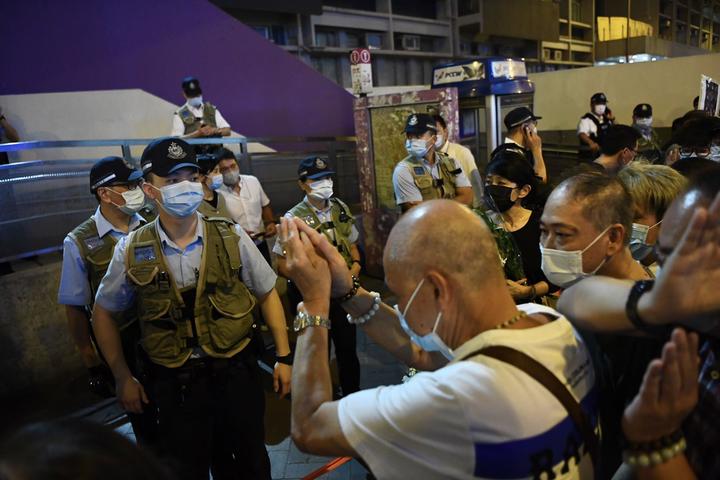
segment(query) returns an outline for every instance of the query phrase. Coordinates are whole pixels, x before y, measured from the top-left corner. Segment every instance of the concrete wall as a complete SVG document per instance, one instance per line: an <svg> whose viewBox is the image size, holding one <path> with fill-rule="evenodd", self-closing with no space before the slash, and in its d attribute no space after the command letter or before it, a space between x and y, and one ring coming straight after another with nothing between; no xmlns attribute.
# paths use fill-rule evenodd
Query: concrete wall
<svg viewBox="0 0 720 480"><path fill-rule="evenodd" d="M538 73L529 75L536 85L535 100L535 112L543 118L540 124L541 130L575 130L580 117L589 110L589 99L593 93L602 91L606 94L618 122L627 124L631 123L632 109L639 103L653 104L655 125L659 127L670 127L674 119L681 116L692 108L692 99L700 93L700 75L705 74L720 80L720 54L710 54L643 63L585 68L555 72Z"/></svg>

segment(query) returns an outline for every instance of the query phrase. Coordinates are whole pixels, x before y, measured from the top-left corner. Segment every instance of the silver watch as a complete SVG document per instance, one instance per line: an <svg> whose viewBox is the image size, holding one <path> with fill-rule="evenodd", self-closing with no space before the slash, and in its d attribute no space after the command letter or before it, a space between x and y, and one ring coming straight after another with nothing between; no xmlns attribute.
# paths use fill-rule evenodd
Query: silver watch
<svg viewBox="0 0 720 480"><path fill-rule="evenodd" d="M299 332L310 326L323 327L329 330L331 327L331 321L327 318L316 315L310 315L304 312L299 311L294 319L294 323L293 327L295 332Z"/></svg>

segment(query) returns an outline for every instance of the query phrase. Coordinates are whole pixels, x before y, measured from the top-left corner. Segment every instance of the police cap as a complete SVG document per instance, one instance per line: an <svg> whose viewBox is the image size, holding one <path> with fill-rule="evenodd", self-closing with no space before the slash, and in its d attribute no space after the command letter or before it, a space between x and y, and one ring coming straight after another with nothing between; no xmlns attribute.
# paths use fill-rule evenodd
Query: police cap
<svg viewBox="0 0 720 480"><path fill-rule="evenodd" d="M90 191L94 194L99 187L121 184L127 184L141 178L142 172L128 165L123 158L115 156L110 156L97 161L92 167L90 171Z"/></svg>
<svg viewBox="0 0 720 480"><path fill-rule="evenodd" d="M594 104L606 104L607 102L607 98L604 93L600 92L593 94L591 98L591 102Z"/></svg>
<svg viewBox="0 0 720 480"><path fill-rule="evenodd" d="M414 113L407 118L405 129L404 128L405 133L416 134L423 134L427 131L437 132L437 127L434 119L430 114Z"/></svg>
<svg viewBox="0 0 720 480"><path fill-rule="evenodd" d="M196 97L202 94L202 90L201 90L199 82L197 78L190 76L183 79L182 84L182 89L186 96L191 97Z"/></svg>
<svg viewBox="0 0 720 480"><path fill-rule="evenodd" d="M184 140L174 137L166 137L155 140L148 145L143 152L141 159L141 165L143 174L152 173L161 177L165 177L182 168L190 168L199 169L194 148Z"/></svg>
<svg viewBox="0 0 720 480"><path fill-rule="evenodd" d="M300 163L298 170L298 176L301 180L308 179L314 180L330 176L336 172L329 170L329 166L326 160L322 158L313 156L303 159Z"/></svg>
<svg viewBox="0 0 720 480"><path fill-rule="evenodd" d="M518 126L524 123L541 119L543 117L535 116L529 108L522 106L524 107L519 107L512 110L505 116L504 120L504 124L508 130Z"/></svg>
<svg viewBox="0 0 720 480"><path fill-rule="evenodd" d="M651 104L644 103L642 104L638 104L633 110L633 116L640 118L647 118L652 117L653 113Z"/></svg>

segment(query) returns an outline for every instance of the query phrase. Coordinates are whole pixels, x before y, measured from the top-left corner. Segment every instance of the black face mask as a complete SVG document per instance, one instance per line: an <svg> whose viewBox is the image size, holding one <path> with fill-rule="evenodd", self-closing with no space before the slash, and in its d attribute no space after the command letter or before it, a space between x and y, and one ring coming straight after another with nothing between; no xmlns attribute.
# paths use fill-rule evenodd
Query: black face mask
<svg viewBox="0 0 720 480"><path fill-rule="evenodd" d="M516 188L497 185L485 185L484 191L485 203L494 210L500 213L507 211L513 206L515 202L511 200L512 191Z"/></svg>

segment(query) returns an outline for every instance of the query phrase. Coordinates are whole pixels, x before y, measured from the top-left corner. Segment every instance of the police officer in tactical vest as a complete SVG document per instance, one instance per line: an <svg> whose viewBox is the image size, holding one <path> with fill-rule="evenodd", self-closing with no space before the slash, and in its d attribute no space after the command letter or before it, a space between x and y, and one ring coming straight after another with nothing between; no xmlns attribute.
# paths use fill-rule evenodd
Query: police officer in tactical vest
<svg viewBox="0 0 720 480"><path fill-rule="evenodd" d="M203 189L203 201L199 208L199 212L206 217L222 217L231 219L230 213L227 208L225 197L218 193L223 184L223 175L220 171L219 164L219 156L215 153L197 155L197 160L199 168L200 179Z"/></svg>
<svg viewBox="0 0 720 480"><path fill-rule="evenodd" d="M604 93L600 92L593 94L590 101L590 111L581 117L577 132L580 143L580 158L593 159L599 155L603 137L608 128L615 123L615 118L612 112L607 106L608 100Z"/></svg>
<svg viewBox="0 0 720 480"><path fill-rule="evenodd" d="M361 271L359 251L356 244L359 234L350 210L344 202L334 196L332 176L334 172L330 170L326 160L318 157L310 157L301 161L298 170L299 185L306 197L284 215L289 218L296 217L301 219L310 226L323 233L342 255L353 277L357 280ZM346 313L339 302L331 302L330 317L331 323L330 336L334 344L339 371L340 385L344 396L359 390L360 366L356 351L356 326L348 322ZM278 241L273 251L278 255L278 270L280 274L287 277L284 254ZM292 305L295 306L303 299L295 286L289 281L288 292Z"/></svg>
<svg viewBox="0 0 720 480"><path fill-rule="evenodd" d="M289 392L292 360L282 305L275 289L276 276L248 236L227 219L202 217L197 211L203 197L194 149L180 138L164 138L152 142L143 153L141 162L146 181L142 186L146 196L158 205L158 219L135 231L117 245L107 273L98 290L93 317L93 327L100 347L115 377L120 402L127 411L140 413L151 399L157 404L158 451L178 468L177 478L207 479L210 468L215 479L243 478L270 479L270 463L264 444L264 398L256 359L251 348L253 306L258 302L275 341L277 360L274 367L274 388L282 396ZM113 314L130 308L137 301L142 347L150 359L149 378L142 384L129 370L121 349Z"/></svg>
<svg viewBox="0 0 720 480"><path fill-rule="evenodd" d="M116 243L130 232L144 224L147 220L137 212L151 219L153 214L142 210L146 199L141 187L142 172L131 167L120 157L106 157L95 163L90 172L90 191L98 201L99 205L93 215L69 232L63 243L63 260L58 300L65 308L70 335L75 343L89 372L89 386L91 391L106 398L114 396L114 382L110 370L97 353L91 336L90 313L98 287L108 268ZM134 375L139 376L138 353L139 327L134 309L112 316L121 335L122 346L130 369ZM148 411L143 416L133 414L129 415L138 443L152 444L153 419L152 412Z"/></svg>
<svg viewBox="0 0 720 480"><path fill-rule="evenodd" d="M171 135L186 138L217 138L231 135L230 126L216 107L210 103L203 100L202 91L198 79L194 77L186 77L182 82L182 88L186 103L173 115L173 126ZM196 145L196 153L209 153L221 145L211 145Z"/></svg>
<svg viewBox="0 0 720 480"><path fill-rule="evenodd" d="M440 198L453 199L458 202L470 206L473 200L472 186L456 160L441 152L437 152L435 147L437 128L434 118L427 114L412 114L408 117L405 128L407 156L396 165L393 174L393 186L397 203L403 212L423 201Z"/></svg>

